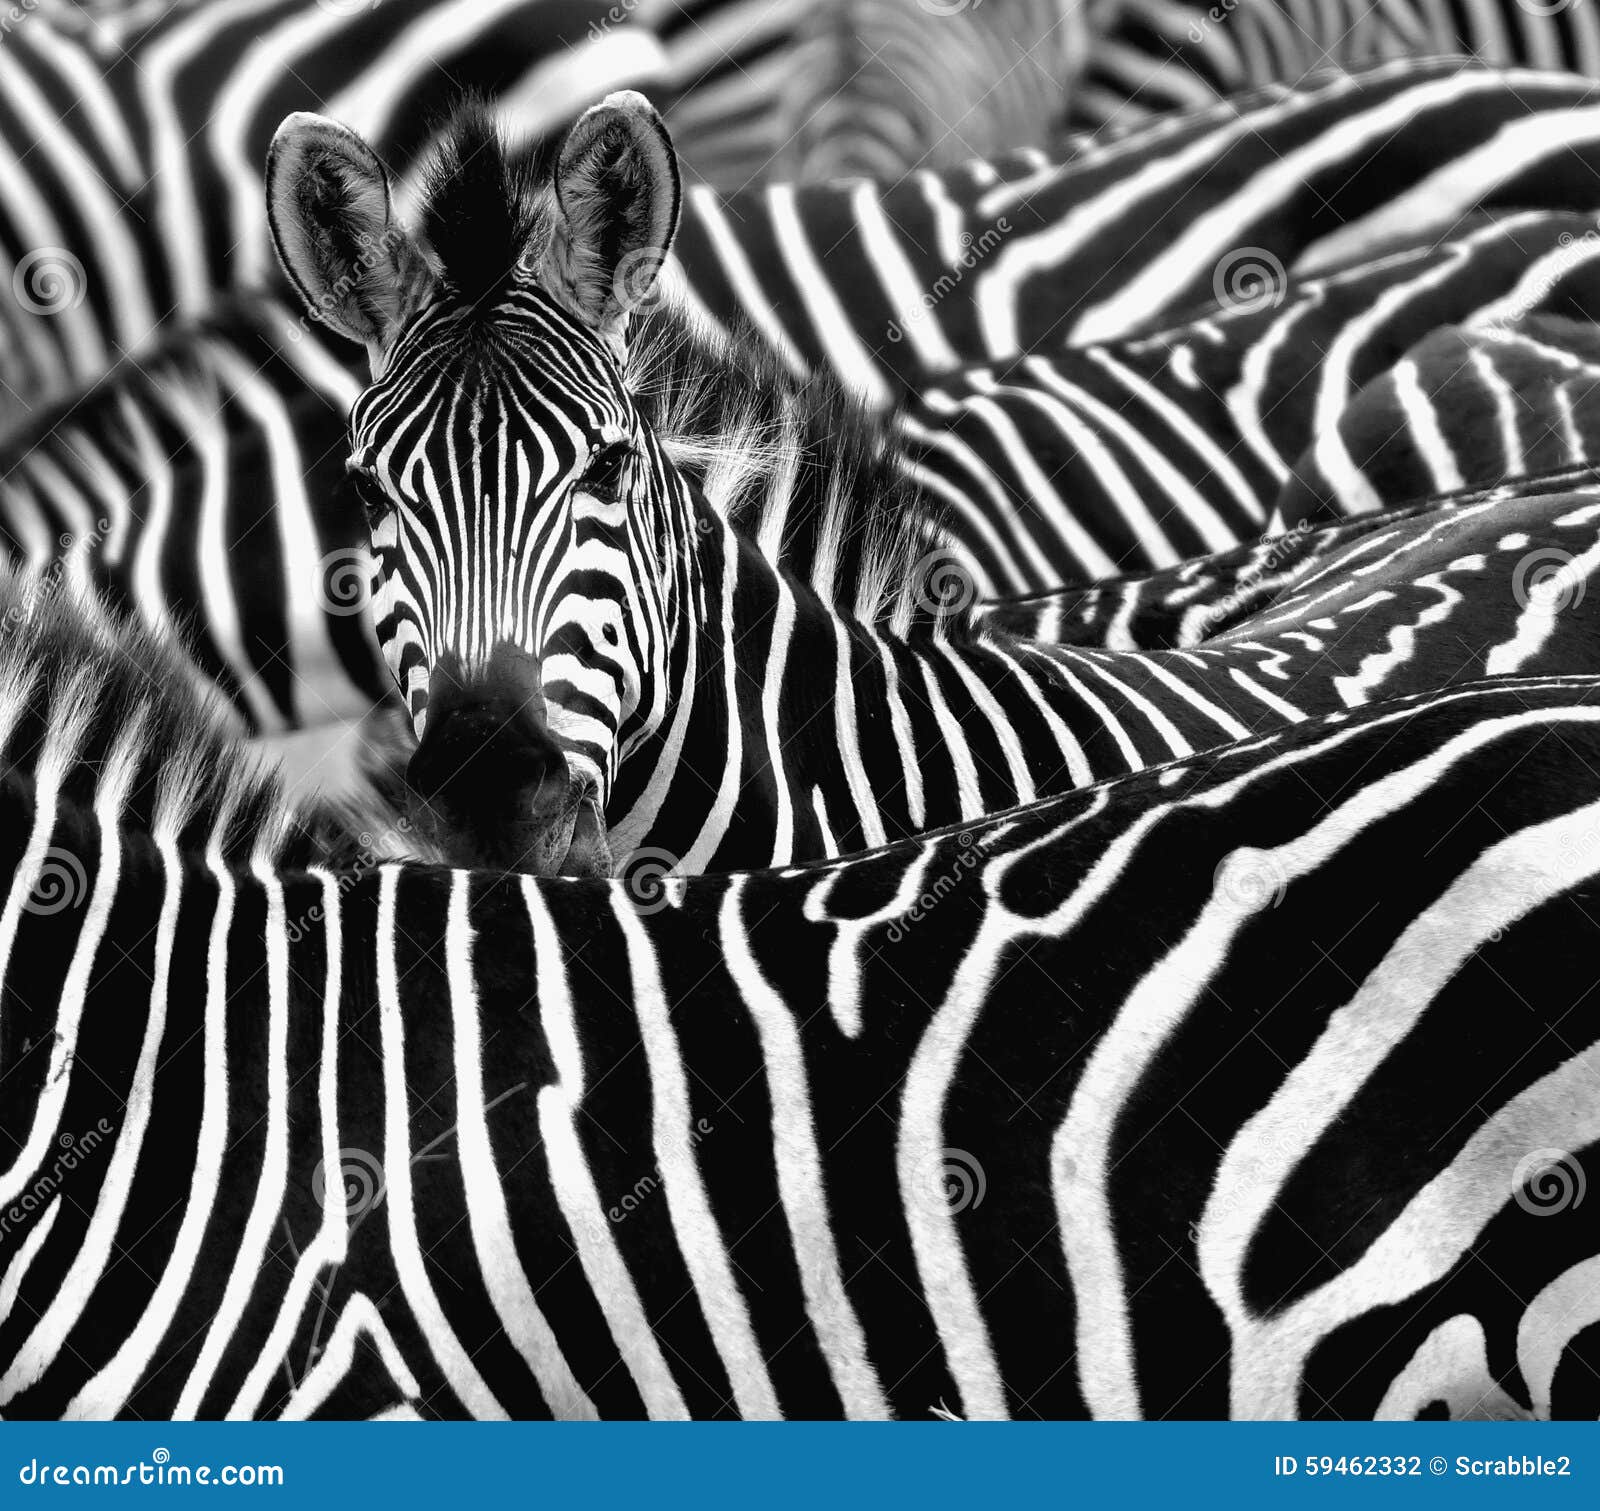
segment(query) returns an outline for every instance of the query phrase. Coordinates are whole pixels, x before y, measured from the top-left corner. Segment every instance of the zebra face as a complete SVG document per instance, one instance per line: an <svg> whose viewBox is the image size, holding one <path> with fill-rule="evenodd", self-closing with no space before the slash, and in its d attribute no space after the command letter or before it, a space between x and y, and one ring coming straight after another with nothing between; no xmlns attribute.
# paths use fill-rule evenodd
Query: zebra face
<svg viewBox="0 0 1600 1511"><path fill-rule="evenodd" d="M460 317L449 304L427 312L396 346L384 375L358 401L352 413L351 472L365 507L377 569L374 605L380 646L408 708L419 745L409 767L414 822L447 856L465 863L582 875L608 864L602 816L618 764L627 750L656 731L664 718L669 613L650 478L654 453L610 352L532 285L508 292L495 314L496 350L492 360L452 345L478 336L441 329Z"/></svg>
<svg viewBox="0 0 1600 1511"><path fill-rule="evenodd" d="M378 575L374 600L379 641L409 709L418 744L408 771L417 826L452 863L570 874L610 872L603 813L620 760L664 723L676 553L664 545L683 494L632 401L623 378L629 313L650 297L676 228L680 184L669 138L648 102L624 92L587 111L561 144L512 160L482 110L453 121L429 170L419 237L399 222L382 165L354 133L316 116L291 116L277 132L267 167L269 218L280 259L314 315L367 347L374 380L352 409L350 469L366 510Z"/></svg>

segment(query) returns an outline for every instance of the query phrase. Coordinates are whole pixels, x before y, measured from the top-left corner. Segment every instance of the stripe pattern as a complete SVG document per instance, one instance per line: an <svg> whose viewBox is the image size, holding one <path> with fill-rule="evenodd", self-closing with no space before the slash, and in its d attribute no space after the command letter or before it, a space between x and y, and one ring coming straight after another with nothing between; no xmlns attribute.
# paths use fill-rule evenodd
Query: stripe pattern
<svg viewBox="0 0 1600 1511"><path fill-rule="evenodd" d="M1075 130L1120 129L1174 109L1190 109L1220 97L1269 84L1297 84L1308 75L1331 68L1362 69L1386 60L1455 54L1492 65L1529 65L1595 76L1600 73L1600 24L1580 6L1522 6L1511 0L1481 0L1446 7L1423 0L1298 0L1289 6L1278 0L1116 0L1096 7L1089 58L1066 99L1066 121Z"/></svg>
<svg viewBox="0 0 1600 1511"><path fill-rule="evenodd" d="M494 706L496 646L507 641L541 673L537 687L570 760L599 793L616 857L638 854L684 872L787 862L861 848L1173 758L1321 712L1486 673L1578 671L1592 654L1578 609L1596 561L1593 497L1558 491L1423 511L1343 543L1292 584L1296 590L1183 651L1103 651L1014 640L993 623L978 629L939 601L936 578L911 579L919 598L872 609L839 597L831 582L796 583L762 553L771 515L729 522L657 441L603 348L530 281L500 295L494 309L497 349L520 354L467 384L447 330L469 314L446 296L402 335L352 415L353 455L374 489L381 637L425 746L440 666L458 662L483 709ZM845 543L833 561L873 580L871 514L825 532ZM597 484L590 464L627 448L610 482ZM796 529L805 499L779 515ZM461 780L481 785L462 757ZM496 494L486 479L516 480Z"/></svg>
<svg viewBox="0 0 1600 1511"><path fill-rule="evenodd" d="M0 1103L0 1407L9 1416L1111 1416L1579 1416L1592 1413L1596 1333L1587 1295L1600 1235L1578 1192L1600 1174L1591 1085L1600 1041L1585 945L1600 865L1600 685L1581 677L1484 683L1324 720L999 818L820 868L669 883L646 899L624 883L550 883L423 868L303 872L180 850L169 827L118 830L127 787L115 762L83 806L9 768L0 784L7 930L0 931L6 1096ZM41 840L74 884L53 902L37 888ZM1264 959L1298 964L1292 999Z"/></svg>

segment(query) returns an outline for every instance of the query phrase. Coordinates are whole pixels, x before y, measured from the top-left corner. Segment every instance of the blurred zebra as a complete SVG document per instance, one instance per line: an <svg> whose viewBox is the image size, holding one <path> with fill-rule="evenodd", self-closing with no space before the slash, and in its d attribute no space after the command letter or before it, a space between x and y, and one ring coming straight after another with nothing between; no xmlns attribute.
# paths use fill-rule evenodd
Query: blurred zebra
<svg viewBox="0 0 1600 1511"><path fill-rule="evenodd" d="M1441 5L1425 0L1135 0L1104 0L1091 6L1090 51L1067 96L1065 125L1076 130L1122 129L1165 112L1192 109L1228 94L1272 84L1296 85L1314 73L1332 68L1358 70L1386 61L1450 55L1493 65L1526 65L1600 77L1600 24L1588 7L1559 0L1474 0L1467 4Z"/></svg>
<svg viewBox="0 0 1600 1511"><path fill-rule="evenodd" d="M826 367L876 406L893 403L940 371L1124 335L1215 300L1219 268L1249 252L1291 269L1343 233L1363 249L1393 221L1413 238L1482 206L1586 207L1600 160L1600 110L1590 83L1558 75L1504 75L1426 63L1239 101L1063 158L1030 150L877 188L867 182L759 187L720 196L701 184L689 190L672 282L692 310L725 330L746 323L798 377ZM410 200L428 112L456 99L456 74L476 78L521 130L547 134L572 92L539 86L546 117L518 115L505 63L539 49L508 46L492 28L501 6L473 9L478 31L452 33L468 52L457 66L405 63L430 12L465 0L402 0L352 13L283 0L282 28L261 39L270 0L240 12L221 6L175 9L108 61L83 39L59 46L44 16L0 55L0 142L14 143L14 163L0 153L0 272L15 296L0 303L0 404L18 413L97 378L121 353L139 353L164 323L204 316L222 293L276 283L260 196L260 165L270 125L299 103L374 126L402 211ZM569 66L598 83L627 72L625 47L611 72L572 53ZM584 14L538 0L514 24L558 12L573 27ZM345 89L359 36L378 58ZM478 75L470 65L481 45L503 72ZM64 131L54 100L83 94ZM288 75L278 66L290 44L307 48ZM230 48L252 61L229 71Z"/></svg>

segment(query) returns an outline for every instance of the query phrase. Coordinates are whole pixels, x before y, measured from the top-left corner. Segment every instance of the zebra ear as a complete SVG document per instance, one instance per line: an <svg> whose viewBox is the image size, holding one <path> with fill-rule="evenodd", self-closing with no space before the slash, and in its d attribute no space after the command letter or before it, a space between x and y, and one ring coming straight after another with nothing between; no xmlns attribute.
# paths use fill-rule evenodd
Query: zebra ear
<svg viewBox="0 0 1600 1511"><path fill-rule="evenodd" d="M428 276L424 258L394 211L386 170L372 150L359 136L334 120L299 111L283 120L270 145L266 174L269 223L278 258L311 313L342 334L367 346L375 368L407 311L416 305L417 284Z"/></svg>
<svg viewBox="0 0 1600 1511"><path fill-rule="evenodd" d="M660 272L671 247L678 221L681 186L675 151L664 123L648 100L634 91L618 91L581 115L563 143L554 186L565 227L553 250L556 280L571 306L613 343L619 343L628 313L653 301Z"/></svg>

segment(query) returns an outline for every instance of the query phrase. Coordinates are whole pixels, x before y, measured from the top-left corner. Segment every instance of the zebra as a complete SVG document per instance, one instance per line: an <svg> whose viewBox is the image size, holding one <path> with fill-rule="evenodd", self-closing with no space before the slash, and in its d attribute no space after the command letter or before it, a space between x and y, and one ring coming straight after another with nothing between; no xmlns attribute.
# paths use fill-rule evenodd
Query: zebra
<svg viewBox="0 0 1600 1511"><path fill-rule="evenodd" d="M1442 315L1463 321L1510 285L1519 257L1546 248L1529 277L1551 270L1547 302L1583 297L1591 227L1574 216L1507 213L1457 231L1434 249L1384 253L1395 261L1299 280L1166 333L951 375L908 406L883 443L901 450L922 488L929 551L949 544L980 593L1031 592L1115 567L1162 563L1257 536L1311 423L1304 372L1284 359L1286 334L1334 307L1348 311L1348 327L1328 318L1319 328L1358 354L1335 375L1348 388ZM335 449L343 450L343 413L366 377L270 300L231 300L92 385L43 410L0 451L0 522L9 552L38 572L58 569L135 607L149 622L186 624L200 653L198 672L234 700L245 729L276 738L301 729L338 731L370 707L389 684L367 630L360 517L342 513L330 494ZM1258 109L1249 119L1276 151L1293 148L1296 132L1373 139L1368 114L1385 110L1396 88L1418 109L1415 83L1395 79L1330 89ZM1073 203L1103 219L1119 183L1160 161L1161 139L1148 154L1097 164ZM674 262L708 271L732 255L717 248L744 223L732 218L693 255L682 252L704 204L692 189ZM1429 130L1445 137L1481 129L1473 93L1430 107ZM1133 520L1128 503L1152 487L1159 507L1167 500L1156 456L1188 475L1164 518ZM831 189L807 198L810 244L830 242ZM192 510L197 555L177 556L177 537L155 526ZM761 299L752 299L735 345L764 344ZM749 231L749 258L759 260L779 219L775 212ZM1220 424L1242 430L1244 450L1193 440ZM1114 436L1084 451L1082 435L1097 429L1110 406L1121 416ZM1317 414L1350 398L1324 377ZM1393 302L1375 324L1362 305L1385 289ZM1546 92L1517 107L1543 121L1554 97ZM1127 250L1123 219L1110 217L1111 254ZM1512 173L1506 195L1525 193L1529 173ZM267 589L263 561L283 564ZM788 540L783 549L797 559L807 542ZM959 303L969 279L939 305ZM1071 510L1048 502L1070 491Z"/></svg>
<svg viewBox="0 0 1600 1511"><path fill-rule="evenodd" d="M1600 232L1592 215L1529 211L1473 217L1439 240L1427 236L1315 276L1287 277L1266 253L1235 267L1246 287L1225 278L1219 302L1155 333L969 368L933 381L890 418L911 474L947 515L946 531L985 594L1014 593L1167 565L1307 521L1318 523L1467 485L1579 463L1592 453L1594 398L1585 362L1600 301ZM1484 413L1506 417L1484 431Z"/></svg>
<svg viewBox="0 0 1600 1511"><path fill-rule="evenodd" d="M1431 333L1395 365L1363 388L1331 427L1306 450L1279 495L1274 518L1318 519L1382 508L1395 494L1447 492L1488 477L1519 478L1590 461L1600 383L1600 341L1582 309L1552 300L1550 313L1523 313L1519 299L1507 297L1508 316L1491 306L1464 326L1445 326Z"/></svg>
<svg viewBox="0 0 1600 1511"><path fill-rule="evenodd" d="M959 368L1151 333L1219 302L1219 290L1254 291L1259 305L1288 274L1312 273L1441 233L1479 210L1593 210L1593 133L1600 125L1594 82L1565 75L1481 69L1451 60L1427 60L1306 81L1295 89L1268 89L1152 124L1136 133L1069 153L1011 152L949 170L918 172L888 187L862 182L769 187L728 196L690 185L671 261L670 289L703 321L726 330L746 322L797 375L826 370L882 408Z"/></svg>
<svg viewBox="0 0 1600 1511"><path fill-rule="evenodd" d="M1382 60L1456 54L1494 65L1526 64L1600 76L1600 25L1581 8L1558 4L1522 5L1503 0L1454 8L1401 0L1352 7L1336 0L1286 7L1277 0L1112 0L1094 7L1089 48L1066 99L1064 126L1071 131L1129 130L1153 115L1199 107L1217 98L1269 84L1290 84L1330 67L1362 69Z"/></svg>
<svg viewBox="0 0 1600 1511"><path fill-rule="evenodd" d="M146 820L129 821L145 726L112 700L56 700L38 761L17 766L12 720L0 727L0 1049L0 1409L9 1418L375 1417L1592 1417L1596 1229L1595 1012L1589 943L1600 892L1600 678L1500 679L1360 708L862 857L781 871L672 880L551 881L407 864L341 869L283 863L284 815L264 810L247 847L229 846L182 776L212 757L194 723L176 720ZM36 673L0 640L0 709ZM240 790L239 747L222 747L212 790ZM112 752L76 786L77 740Z"/></svg>
<svg viewBox="0 0 1600 1511"><path fill-rule="evenodd" d="M468 111L445 140L423 226L436 270L388 208L381 166L357 136L323 117L289 117L268 168L272 225L289 276L335 329L366 346L376 377L351 410L349 465L373 532L378 636L418 740L406 771L417 829L454 862L586 875L664 851L684 871L782 864L874 846L1387 693L1488 673L1581 671L1595 663L1580 603L1600 511L1563 493L1455 511L1384 555L1395 581L1365 562L1256 637L1242 624L1200 653L1099 653L1011 639L973 625L965 581L952 601L940 558L917 560L917 527L890 486L854 486L875 462L845 423L828 446L802 446L734 384L694 385L696 333L663 309L629 329L629 312L670 243L679 192L668 135L646 100L624 92L587 112L564 143L532 164L506 158L487 114ZM696 430L655 423L622 374L677 360L667 394ZM786 535L814 540L808 581L774 564ZM1559 584L1537 597L1519 577L1558 556ZM672 452L722 449L698 478L677 468ZM382 245L385 259L355 266L338 249Z"/></svg>
<svg viewBox="0 0 1600 1511"><path fill-rule="evenodd" d="M1510 482L1431 495L1417 502L1313 528L1305 521L1283 534L1272 534L1228 552L1192 559L1172 568L1102 580L1083 586L977 603L972 613L976 621L1019 639L1127 650L1193 649L1281 602L1283 596L1312 574L1333 575L1356 558L1345 555L1347 548L1363 550L1368 539L1380 534L1392 544L1419 530L1431 535L1447 522L1447 515L1464 507L1566 494L1568 512L1600 497L1600 468L1586 464L1554 469ZM1561 561L1547 558L1547 567L1560 568Z"/></svg>
<svg viewBox="0 0 1600 1511"><path fill-rule="evenodd" d="M746 321L800 377L825 367L881 408L943 370L1052 346L1112 338L1212 299L1214 269L1252 244L1289 268L1341 231L1365 247L1382 223L1412 233L1447 226L1480 204L1585 205L1595 157L1593 85L1566 76L1419 63L1230 102L1125 139L1067 154L1028 149L878 187L865 182L689 189L673 278L698 316L724 328ZM466 61L418 77L407 39L444 24L462 0L400 0L369 11L310 11L301 0L253 0L244 10L176 6L157 18L135 11L104 36L64 37L42 16L0 58L0 90L23 115L4 132L21 157L0 172L0 275L10 272L15 300L0 305L8 351L2 377L14 411L96 379L119 354L139 352L162 324L205 317L219 297L277 285L263 217L259 161L273 122L297 105L322 109L368 133L395 174L402 207L415 195L439 78L474 78L523 134L546 136L579 106L536 65L528 89L468 64L497 70L540 49L492 47L479 31L558 14L577 27L585 10L519 0L475 8L456 36ZM580 49L563 66L601 91L627 74L629 26L604 26L591 44L620 47L612 66ZM83 98L64 130L50 100ZM544 101L544 117L515 107L524 94Z"/></svg>
<svg viewBox="0 0 1600 1511"><path fill-rule="evenodd" d="M345 415L359 389L339 359L274 301L240 300L203 324L178 332L0 440L0 547L17 571L68 585L88 606L113 619L132 613L167 641L184 646L194 680L221 693L237 713L240 733L270 735L363 716L387 689L365 609L368 562L347 522L339 491Z"/></svg>

